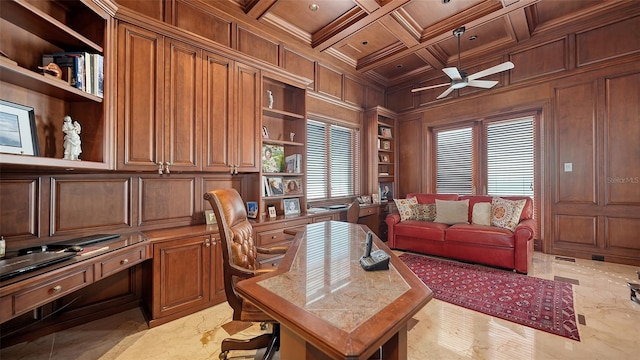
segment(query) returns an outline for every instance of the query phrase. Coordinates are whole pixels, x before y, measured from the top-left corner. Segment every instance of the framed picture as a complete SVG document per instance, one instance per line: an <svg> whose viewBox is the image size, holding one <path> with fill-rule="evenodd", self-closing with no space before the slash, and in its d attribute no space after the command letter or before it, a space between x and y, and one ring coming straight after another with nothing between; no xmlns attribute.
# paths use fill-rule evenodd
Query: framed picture
<svg viewBox="0 0 640 360"><path fill-rule="evenodd" d="M380 194L372 194L371 197L373 203L380 203Z"/></svg>
<svg viewBox="0 0 640 360"><path fill-rule="evenodd" d="M390 142L385 140L386 141L381 141L381 149L386 150L390 150L391 143Z"/></svg>
<svg viewBox="0 0 640 360"><path fill-rule="evenodd" d="M387 127L381 127L379 128L380 132L380 135L384 137L390 138L392 137L391 128Z"/></svg>
<svg viewBox="0 0 640 360"><path fill-rule="evenodd" d="M289 178L284 180L284 191L286 195L291 195L302 194L303 192L302 188L301 179L297 178Z"/></svg>
<svg viewBox="0 0 640 360"><path fill-rule="evenodd" d="M205 220L207 225L212 225L217 223L214 212L213 210L205 210L204 214L205 216Z"/></svg>
<svg viewBox="0 0 640 360"><path fill-rule="evenodd" d="M258 206L257 202L254 202L251 201L247 202L247 215L248 217L253 219L257 218L258 210Z"/></svg>
<svg viewBox="0 0 640 360"><path fill-rule="evenodd" d="M0 152L13 154L39 156L39 149L35 121L34 108L0 100Z"/></svg>
<svg viewBox="0 0 640 360"><path fill-rule="evenodd" d="M283 172L284 166L284 147L280 145L268 145L264 144L262 148L262 173L276 173Z"/></svg>
<svg viewBox="0 0 640 360"><path fill-rule="evenodd" d="M380 183L380 200L393 200L394 197L394 193L393 182L382 182L384 183Z"/></svg>
<svg viewBox="0 0 640 360"><path fill-rule="evenodd" d="M267 184L268 182L270 196L273 196L284 195L283 178L281 177L267 177Z"/></svg>
<svg viewBox="0 0 640 360"><path fill-rule="evenodd" d="M390 160L389 155L385 154L380 154L382 155L379 155L380 162L388 163Z"/></svg>
<svg viewBox="0 0 640 360"><path fill-rule="evenodd" d="M262 126L262 135L264 139L269 139L269 134L267 126Z"/></svg>
<svg viewBox="0 0 640 360"><path fill-rule="evenodd" d="M276 216L276 210L275 205L269 205L267 206L268 212L268 214L270 218L275 218Z"/></svg>
<svg viewBox="0 0 640 360"><path fill-rule="evenodd" d="M283 203L284 213L286 215L300 214L300 206L299 199L297 198L294 198L290 199L283 199Z"/></svg>

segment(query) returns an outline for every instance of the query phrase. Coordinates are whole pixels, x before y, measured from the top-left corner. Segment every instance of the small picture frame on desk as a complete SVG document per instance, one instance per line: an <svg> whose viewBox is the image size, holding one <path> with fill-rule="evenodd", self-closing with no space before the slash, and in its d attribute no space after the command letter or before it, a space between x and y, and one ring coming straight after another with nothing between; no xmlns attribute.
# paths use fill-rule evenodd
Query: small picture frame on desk
<svg viewBox="0 0 640 360"><path fill-rule="evenodd" d="M393 200L394 196L394 186L393 182L381 182L380 185L380 200Z"/></svg>
<svg viewBox="0 0 640 360"><path fill-rule="evenodd" d="M287 215L293 215L300 214L300 206L299 199L297 198L292 198L290 199L283 199L283 205L285 217Z"/></svg>
<svg viewBox="0 0 640 360"><path fill-rule="evenodd" d="M257 202L249 201L247 203L247 214L248 218L256 219L257 218L258 210L258 206Z"/></svg>
<svg viewBox="0 0 640 360"><path fill-rule="evenodd" d="M268 212L268 217L271 218L275 218L277 214L276 215L276 210L275 205L269 205L267 206Z"/></svg>
<svg viewBox="0 0 640 360"><path fill-rule="evenodd" d="M207 225L212 225L217 224L217 223L214 212L213 210L205 210L204 214L205 216L205 221Z"/></svg>
<svg viewBox="0 0 640 360"><path fill-rule="evenodd" d="M378 194L373 194L371 195L372 203L376 204L380 203L380 195Z"/></svg>

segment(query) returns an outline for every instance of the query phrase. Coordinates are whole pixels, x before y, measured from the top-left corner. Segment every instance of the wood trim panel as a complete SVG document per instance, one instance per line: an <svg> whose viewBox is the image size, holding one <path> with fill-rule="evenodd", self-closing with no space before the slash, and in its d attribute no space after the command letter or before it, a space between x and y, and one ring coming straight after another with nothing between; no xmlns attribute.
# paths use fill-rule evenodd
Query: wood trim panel
<svg viewBox="0 0 640 360"><path fill-rule="evenodd" d="M237 50L249 55L262 60L273 65L279 66L279 54L280 44L250 31L249 29L238 26L237 31Z"/></svg>
<svg viewBox="0 0 640 360"><path fill-rule="evenodd" d="M344 101L364 108L365 103L364 98L365 87L361 84L355 80L345 75L344 78Z"/></svg>
<svg viewBox="0 0 640 360"><path fill-rule="evenodd" d="M232 31L233 25L231 21L222 18L205 7L198 6L198 2L179 0L170 0L171 6L170 20L168 22L176 26L181 29L195 33L211 40L224 46L230 47L232 42Z"/></svg>
<svg viewBox="0 0 640 360"><path fill-rule="evenodd" d="M591 247L595 250L598 246L597 241L598 224L596 216L557 215L554 218L555 226L554 247L570 248L573 247L583 249Z"/></svg>
<svg viewBox="0 0 640 360"><path fill-rule="evenodd" d="M634 54L640 53L640 20L640 16L636 16L632 18L576 34L576 66L580 67L600 62Z"/></svg>
<svg viewBox="0 0 640 360"><path fill-rule="evenodd" d="M519 65L510 71L510 79L512 84L541 77L568 70L568 45L566 37L524 50L512 53L509 59L515 64Z"/></svg>
<svg viewBox="0 0 640 360"><path fill-rule="evenodd" d="M95 179L61 178L52 177L51 182L51 235L63 235L80 229L97 232L102 229L114 227L131 226L131 216L130 212L131 202L131 178L113 179Z"/></svg>
<svg viewBox="0 0 640 360"><path fill-rule="evenodd" d="M166 226L173 222L178 222L191 221L195 215L195 188L196 181L195 177L176 177L172 174L172 178L139 178L138 200L139 202L138 226L162 223Z"/></svg>
<svg viewBox="0 0 640 360"><path fill-rule="evenodd" d="M614 250L618 255L629 256L637 258L640 258L640 242L637 241L640 230L640 218L627 218L605 217L605 249Z"/></svg>
<svg viewBox="0 0 640 360"><path fill-rule="evenodd" d="M296 52L292 49L283 46L283 55L282 62L281 66L287 71L302 77L310 79L315 79L315 62L314 60ZM312 81L308 86L308 88L314 88L314 82Z"/></svg>
<svg viewBox="0 0 640 360"><path fill-rule="evenodd" d="M40 220L39 216L41 203L40 190L40 179L3 179L0 179L0 198L2 202L2 216L0 216L0 229L2 229L2 236L8 237L21 236L39 236L39 228Z"/></svg>
<svg viewBox="0 0 640 360"><path fill-rule="evenodd" d="M319 93L327 95L338 99L342 99L343 90L342 81L342 75L341 73L326 66L318 63L317 70L317 87L316 89Z"/></svg>

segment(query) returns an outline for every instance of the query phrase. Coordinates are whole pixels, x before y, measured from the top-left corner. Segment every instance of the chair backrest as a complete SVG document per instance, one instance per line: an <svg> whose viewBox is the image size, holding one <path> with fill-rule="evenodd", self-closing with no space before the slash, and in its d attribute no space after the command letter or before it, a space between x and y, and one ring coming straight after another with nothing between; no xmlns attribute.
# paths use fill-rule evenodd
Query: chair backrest
<svg viewBox="0 0 640 360"><path fill-rule="evenodd" d="M209 201L214 211L222 243L224 284L227 300L234 311L240 312L242 307L242 298L235 292L235 283L240 279L235 275L243 275L242 278L251 277L250 273L258 268L256 247L253 241L252 226L248 220L244 203L239 193L234 188L213 190L204 194L204 199Z"/></svg>
<svg viewBox="0 0 640 360"><path fill-rule="evenodd" d="M347 211L347 222L357 224L359 218L359 214L360 206L359 202L356 198L351 204Z"/></svg>

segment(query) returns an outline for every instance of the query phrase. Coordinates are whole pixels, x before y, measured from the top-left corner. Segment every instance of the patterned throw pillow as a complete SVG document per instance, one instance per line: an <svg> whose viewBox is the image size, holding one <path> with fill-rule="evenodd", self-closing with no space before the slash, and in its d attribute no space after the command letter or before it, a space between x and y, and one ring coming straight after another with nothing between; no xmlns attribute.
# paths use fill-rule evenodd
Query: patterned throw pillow
<svg viewBox="0 0 640 360"><path fill-rule="evenodd" d="M415 220L428 221L434 221L436 217L436 205L433 203L429 204L418 204L414 205L413 210Z"/></svg>
<svg viewBox="0 0 640 360"><path fill-rule="evenodd" d="M403 221L410 220L414 219L413 207L417 204L417 199L414 197L406 199L394 199L397 208L401 218L401 222Z"/></svg>
<svg viewBox="0 0 640 360"><path fill-rule="evenodd" d="M472 212L472 224L489 226L491 225L492 211L492 204L488 202L479 202L474 205Z"/></svg>
<svg viewBox="0 0 640 360"><path fill-rule="evenodd" d="M526 203L526 199L513 201L497 197L492 198L492 212L491 225L508 229L514 231L518 224L521 213Z"/></svg>
<svg viewBox="0 0 640 360"><path fill-rule="evenodd" d="M456 224L468 224L468 209L469 201L468 199L456 201L449 201L436 199L436 217L434 221L437 222L451 225Z"/></svg>

